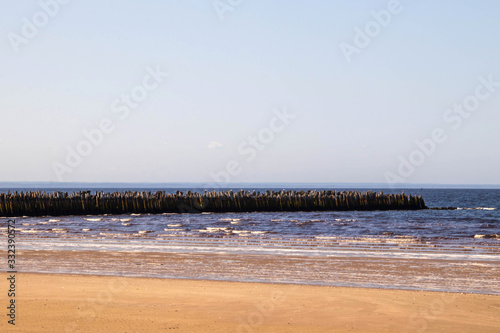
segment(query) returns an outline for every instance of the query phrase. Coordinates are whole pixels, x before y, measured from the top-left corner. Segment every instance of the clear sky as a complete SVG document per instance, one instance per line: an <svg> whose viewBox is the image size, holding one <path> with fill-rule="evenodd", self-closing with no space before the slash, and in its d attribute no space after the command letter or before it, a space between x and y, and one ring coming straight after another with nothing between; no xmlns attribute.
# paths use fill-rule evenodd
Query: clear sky
<svg viewBox="0 0 500 333"><path fill-rule="evenodd" d="M500 63L500 1L344 1L226 0L180 1L78 0L4 1L0 13L0 181L58 181L202 182L227 180L234 182L370 182L403 181L409 183L500 184Z"/></svg>

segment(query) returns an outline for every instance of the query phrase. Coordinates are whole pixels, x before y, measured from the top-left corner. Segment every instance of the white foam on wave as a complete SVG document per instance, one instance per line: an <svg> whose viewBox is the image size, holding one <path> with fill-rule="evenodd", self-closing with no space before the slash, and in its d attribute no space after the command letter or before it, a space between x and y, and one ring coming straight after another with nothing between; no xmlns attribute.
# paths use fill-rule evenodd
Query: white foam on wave
<svg viewBox="0 0 500 333"><path fill-rule="evenodd" d="M230 222L232 224L237 224L242 220L239 218L220 218L219 221Z"/></svg>
<svg viewBox="0 0 500 333"><path fill-rule="evenodd" d="M123 237L127 236L126 234L116 233L107 233L101 232L99 235L110 237Z"/></svg>
<svg viewBox="0 0 500 333"><path fill-rule="evenodd" d="M152 230L141 230L137 232L140 234L144 234L151 233L154 231Z"/></svg>
<svg viewBox="0 0 500 333"><path fill-rule="evenodd" d="M180 227L183 225L180 223L176 223L178 224L167 224L168 227ZM165 230L167 230L166 228Z"/></svg>
<svg viewBox="0 0 500 333"><path fill-rule="evenodd" d="M132 213L132 214L129 215L131 216L141 216L141 214Z"/></svg>
<svg viewBox="0 0 500 333"><path fill-rule="evenodd" d="M159 234L155 237L159 238L164 237L174 238L178 238L180 236L176 234Z"/></svg>
<svg viewBox="0 0 500 333"><path fill-rule="evenodd" d="M229 228L223 227L206 227L207 230L212 231L224 231L229 230Z"/></svg>
<svg viewBox="0 0 500 333"><path fill-rule="evenodd" d="M24 229L20 231L23 233L38 233L41 231L33 229L26 230Z"/></svg>
<svg viewBox="0 0 500 333"><path fill-rule="evenodd" d="M121 222L128 222L132 220L131 218L127 218L123 219L120 219Z"/></svg>
<svg viewBox="0 0 500 333"><path fill-rule="evenodd" d="M357 220L353 219L349 219L335 218L334 221L341 222L354 222Z"/></svg>
<svg viewBox="0 0 500 333"><path fill-rule="evenodd" d="M93 222L97 222L102 221L103 218L84 218L85 220Z"/></svg>
<svg viewBox="0 0 500 333"><path fill-rule="evenodd" d="M500 235L496 234L478 234L474 235L474 238L478 239L485 238L500 238Z"/></svg>
<svg viewBox="0 0 500 333"><path fill-rule="evenodd" d="M463 207L457 207L457 210L496 210L496 208L492 207L475 207L471 208Z"/></svg>
<svg viewBox="0 0 500 333"><path fill-rule="evenodd" d="M86 228L82 229L83 232L87 232L91 230L92 229Z"/></svg>
<svg viewBox="0 0 500 333"><path fill-rule="evenodd" d="M124 226L129 226L132 224L130 223L120 223Z"/></svg>
<svg viewBox="0 0 500 333"><path fill-rule="evenodd" d="M37 224L34 223L22 223L23 226L33 226Z"/></svg>
<svg viewBox="0 0 500 333"><path fill-rule="evenodd" d="M49 219L48 223L49 222L59 222L62 220L58 219Z"/></svg>
<svg viewBox="0 0 500 333"><path fill-rule="evenodd" d="M204 229L200 229L197 231L207 233L226 232L230 232L231 230L230 228L222 227L207 227Z"/></svg>

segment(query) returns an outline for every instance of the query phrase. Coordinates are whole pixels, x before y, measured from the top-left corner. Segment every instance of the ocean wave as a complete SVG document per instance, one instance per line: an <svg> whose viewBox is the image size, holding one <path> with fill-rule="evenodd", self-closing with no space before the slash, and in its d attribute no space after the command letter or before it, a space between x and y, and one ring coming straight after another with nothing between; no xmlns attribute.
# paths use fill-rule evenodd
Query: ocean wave
<svg viewBox="0 0 500 333"><path fill-rule="evenodd" d="M81 230L84 232L87 232L92 230L89 228L85 228Z"/></svg>
<svg viewBox="0 0 500 333"><path fill-rule="evenodd" d="M152 230L141 230L137 232L140 234L144 234L151 233L155 232Z"/></svg>
<svg viewBox="0 0 500 333"><path fill-rule="evenodd" d="M178 234L159 234L155 237L159 238L160 237L167 237L177 239L182 239L183 236Z"/></svg>
<svg viewBox="0 0 500 333"><path fill-rule="evenodd" d="M124 226L129 226L132 224L130 223L120 223Z"/></svg>
<svg viewBox="0 0 500 333"><path fill-rule="evenodd" d="M133 219L129 218L124 218L126 219L120 219L121 222L129 222Z"/></svg>
<svg viewBox="0 0 500 333"><path fill-rule="evenodd" d="M83 218L87 221L93 222L97 222L102 221L103 218Z"/></svg>
<svg viewBox="0 0 500 333"><path fill-rule="evenodd" d="M230 230L230 228L224 227L206 227L207 230L214 231L223 231Z"/></svg>
<svg viewBox="0 0 500 333"><path fill-rule="evenodd" d="M49 219L48 223L49 222L59 222L62 220L58 219Z"/></svg>
<svg viewBox="0 0 500 333"><path fill-rule="evenodd" d="M168 227L180 227L183 225L180 223L176 224L167 224ZM167 230L166 228L165 230Z"/></svg>
<svg viewBox="0 0 500 333"><path fill-rule="evenodd" d="M496 210L496 208L492 207L475 207L471 208L463 207L457 207L457 210L489 210L487 211L492 210Z"/></svg>
<svg viewBox="0 0 500 333"><path fill-rule="evenodd" d="M204 229L200 229L197 231L207 233L226 232L229 232L233 229L225 227L224 227L207 227Z"/></svg>
<svg viewBox="0 0 500 333"><path fill-rule="evenodd" d="M23 233L40 233L40 231L39 230L31 229L27 230L25 229L21 229L23 230L19 230Z"/></svg>
<svg viewBox="0 0 500 333"><path fill-rule="evenodd" d="M250 233L250 231L248 230L232 230L232 233L239 234L243 234Z"/></svg>
<svg viewBox="0 0 500 333"><path fill-rule="evenodd" d="M341 243L353 243L382 244L380 243L387 244L401 244L414 243L418 243L421 241L417 237L404 235L396 235L395 238L380 237L374 236L370 237L370 236L347 238L336 236L316 236L313 238L320 240L334 240Z"/></svg>
<svg viewBox="0 0 500 333"><path fill-rule="evenodd" d="M241 221L241 218L220 218L219 221L227 222L231 222L232 224L236 224ZM232 222L237 222L235 223Z"/></svg>
<svg viewBox="0 0 500 333"><path fill-rule="evenodd" d="M500 235L496 234L478 234L474 235L474 238L478 239L485 238L500 238Z"/></svg>

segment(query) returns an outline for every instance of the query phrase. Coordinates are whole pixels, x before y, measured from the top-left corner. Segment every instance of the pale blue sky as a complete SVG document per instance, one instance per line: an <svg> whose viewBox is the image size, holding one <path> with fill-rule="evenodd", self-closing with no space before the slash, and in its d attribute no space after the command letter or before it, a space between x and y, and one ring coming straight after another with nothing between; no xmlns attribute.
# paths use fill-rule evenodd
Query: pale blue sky
<svg viewBox="0 0 500 333"><path fill-rule="evenodd" d="M42 9L38 1L2 1L0 16L0 140L0 181L99 181L202 182L215 181L209 173L221 174L229 161L236 161L237 167L228 180L235 182L385 182L388 172L409 183L500 184L500 85L460 124L442 119L446 110L475 93L482 77L500 81L500 1L400 1L399 13L391 15L391 21L347 62L341 49L341 42L354 45L355 27L362 29L374 19L371 12L388 9L388 1L284 1L244 0L220 18L211 1L71 1L61 7L36 34L18 46L17 54L12 46L12 33L22 37L23 17L31 21ZM85 138L81 131L97 128L104 117L110 119L115 127L92 152L58 179L53 164L66 165L67 147L74 149ZM141 83L149 70L157 67L169 74L125 120L112 111L113 102ZM249 149L248 137L258 135L274 118L276 109L295 115L249 162L249 155L239 153L238 146ZM430 138L434 128L442 128L447 138L406 176L399 173L400 158L408 159L418 148L414 141Z"/></svg>

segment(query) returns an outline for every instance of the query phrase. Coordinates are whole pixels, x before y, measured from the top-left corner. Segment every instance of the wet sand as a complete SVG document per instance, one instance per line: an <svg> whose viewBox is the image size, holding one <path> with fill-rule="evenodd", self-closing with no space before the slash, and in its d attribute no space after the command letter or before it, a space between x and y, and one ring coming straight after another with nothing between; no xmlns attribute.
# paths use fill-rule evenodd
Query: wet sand
<svg viewBox="0 0 500 333"><path fill-rule="evenodd" d="M201 280L218 280L244 282L284 283L351 287L420 290L475 293L500 295L500 260L478 261L472 258L459 260L427 259L424 253L414 253L425 258L387 258L378 253L372 257L345 256L341 253L337 256L271 255L223 253L213 251L209 253L124 252L118 251L70 251L24 250L17 253L18 259L18 269L22 272L28 272L62 274L81 274L160 278L179 278Z"/></svg>
<svg viewBox="0 0 500 333"><path fill-rule="evenodd" d="M17 273L16 327L8 326L5 314L0 324L0 332L249 332L464 332L497 332L500 325L500 296L490 295L335 287L194 280L162 279ZM7 273L3 272L0 287L6 291L8 287L6 277ZM4 294L2 298L4 313L7 300Z"/></svg>

